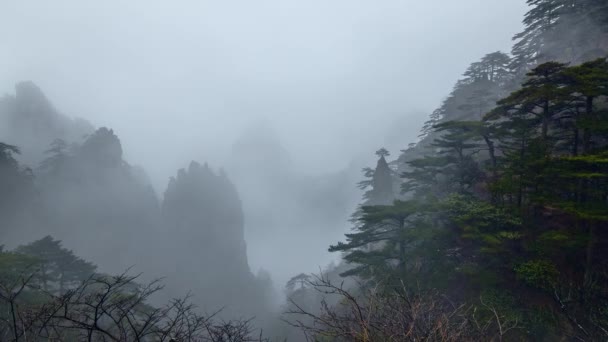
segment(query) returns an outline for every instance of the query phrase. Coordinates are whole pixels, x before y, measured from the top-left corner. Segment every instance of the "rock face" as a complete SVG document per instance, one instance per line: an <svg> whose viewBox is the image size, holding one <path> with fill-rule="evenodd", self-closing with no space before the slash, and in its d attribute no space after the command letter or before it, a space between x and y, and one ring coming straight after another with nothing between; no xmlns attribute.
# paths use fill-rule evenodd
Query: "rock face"
<svg viewBox="0 0 608 342"><path fill-rule="evenodd" d="M184 247L189 245L196 250L202 250L210 259L203 258L196 263L204 263L215 258L223 260L238 272L249 271L247 264L243 225L243 215L240 200L235 188L224 173L216 174L206 165L202 166L196 162L192 162L187 170L182 169L178 171L177 177L171 179L166 191L162 207L162 212L164 227L174 235Z"/></svg>
<svg viewBox="0 0 608 342"><path fill-rule="evenodd" d="M112 130L103 127L87 138L78 151L78 157L84 162L101 169L113 169L120 168L123 164L123 152L121 144L118 138Z"/></svg>
<svg viewBox="0 0 608 342"><path fill-rule="evenodd" d="M172 298L182 296L190 290L199 306L210 312L223 308L226 317L260 317L267 313L271 286L268 276L253 276L248 264L244 234L243 209L235 187L223 172L216 173L207 166L194 162L171 179L161 206L143 170L128 164L123 158L123 150L120 140L113 130L103 127L96 130L82 126L58 113L38 88L30 82L17 84L15 96L6 97L0 101L0 191L0 214L11 213L10 221L4 214L2 222L11 226L0 230L0 240L10 246L22 244L51 235L80 256L97 264L102 272L121 273L133 265L135 271L144 273L143 281L158 277L166 277L165 297ZM23 156L37 166L32 173L20 166L13 144L22 147ZM74 138L88 132L83 141ZM26 195L23 202L17 198L22 194ZM16 202L21 213L12 207Z"/></svg>
<svg viewBox="0 0 608 342"><path fill-rule="evenodd" d="M391 170L384 156L380 156L378 160L377 165L374 171L371 183L372 188L366 195L366 200L365 205L373 206L374 205L391 205L395 199L394 178Z"/></svg>
<svg viewBox="0 0 608 342"><path fill-rule="evenodd" d="M162 216L165 238L163 251L171 257L166 260L166 269L174 274L168 274L168 288L174 288L173 292L189 290L196 294L197 301L208 310L215 310L224 307L226 313L235 313L242 315L259 313L264 306L266 289L262 283L251 273L247 260L241 202L234 186L223 172L215 173L208 166L192 162L187 169L179 170L177 176L171 179L165 194L162 206Z"/></svg>
<svg viewBox="0 0 608 342"><path fill-rule="evenodd" d="M146 247L152 242L151 237L155 234L158 217L158 202L152 188L140 175L140 170L132 167L122 159L122 148L119 140L112 130L100 128L88 137L83 144L73 146L69 149L55 148L53 152L44 162L45 168L38 171L38 184L43 205L40 215L45 225L37 229L45 229L42 236L50 234L63 241L79 255L94 261L105 271L120 272L144 259L141 255Z"/></svg>
<svg viewBox="0 0 608 342"><path fill-rule="evenodd" d="M22 152L20 158L24 163L34 167L36 163L43 158L43 153L55 139L61 139L68 142L81 142L84 136L93 132L93 125L82 119L71 119L57 111L35 83L29 81L18 83L15 87L15 96L6 96L0 100L0 136L7 143L19 146Z"/></svg>

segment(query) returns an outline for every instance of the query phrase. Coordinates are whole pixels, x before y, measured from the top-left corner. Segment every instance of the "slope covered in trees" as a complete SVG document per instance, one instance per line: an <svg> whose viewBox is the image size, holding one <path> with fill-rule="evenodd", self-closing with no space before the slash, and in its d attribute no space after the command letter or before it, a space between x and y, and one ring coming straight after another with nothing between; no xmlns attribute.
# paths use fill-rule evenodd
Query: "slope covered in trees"
<svg viewBox="0 0 608 342"><path fill-rule="evenodd" d="M385 149L378 150L376 168L364 168L365 179L358 184L365 191L362 204L354 214L352 231L328 248L342 256L341 264L328 267L318 278L295 269L287 285L286 321L313 340L361 341L406 340L474 341L481 340L545 341L564 340L598 341L608 339L608 93L608 7L603 0L529 0L530 10L524 18L525 30L516 36L512 53L491 52L469 66L450 94L424 125L420 137L393 161ZM154 294L166 299L192 291L191 301L208 313L224 307L223 314L247 318L268 312L270 280L265 274L254 275L249 268L244 230L245 214L238 191L226 174L194 161L170 180L162 200L156 197L143 171L125 162L120 138L109 128L93 129L60 116L33 83L18 84L16 96L1 100L0 117L4 122L0 147L0 206L2 239L15 248L0 250L0 339L22 341L25 337L102 340L250 340L248 322L213 323L208 316L200 316L187 299L177 299L164 306L152 306ZM243 164L261 161L264 184L253 184L268 199L285 198L294 184L310 185L316 182L294 180L290 162L278 144L264 140L257 146L246 140L236 144L234 153ZM259 204L245 209L260 227L290 225L315 205L333 207L334 192L343 190L344 179L334 179L334 188L322 183L323 193L305 188L278 209ZM116 273L133 264L150 274L168 276L162 294L156 281L143 286L127 275L110 276L99 271ZM270 334L302 337L282 325ZM43 160L31 170L18 160Z"/></svg>
<svg viewBox="0 0 608 342"><path fill-rule="evenodd" d="M424 128L419 142L410 146L392 163L402 176L402 193L394 203L379 205L364 203L358 214L355 229L330 250L342 252L352 268L343 275L356 275L370 286L389 290L386 294L373 292L371 300L381 303L394 291L406 296L414 291L438 291L457 303L474 308L474 314L443 309L453 320L443 323L447 340L486 338L516 340L603 340L607 338L606 291L608 287L606 251L608 247L608 190L606 160L608 149L608 71L605 18L608 9L602 1L570 1L530 0L531 9L524 21L527 29L517 36L512 56L502 53L493 53L472 64L439 109L433 113ZM344 315L341 322L352 322L351 329L380 338L397 332L356 321L356 316ZM328 320L327 330L304 326L305 330L315 333L336 333L335 309L330 308L315 316L319 325ZM408 302L396 307L387 302L373 308L351 301L351 308L368 313L372 317L387 310L402 310ZM450 330L455 320L465 328L469 321L486 322L489 329L467 337L467 333L478 328ZM433 300L427 296L419 308ZM336 290L322 281L319 286ZM350 295L338 292L348 301Z"/></svg>
<svg viewBox="0 0 608 342"><path fill-rule="evenodd" d="M74 255L72 251L61 246L61 242L48 236L11 251L0 250L0 338L4 341L159 341L194 340L243 342L248 341L264 341L247 320L221 320L213 314L203 315L187 296L175 298L163 304L152 305L153 297L164 289L159 279L146 283L141 283L139 278L125 273L114 276L96 272L96 266Z"/></svg>
<svg viewBox="0 0 608 342"><path fill-rule="evenodd" d="M31 170L20 166L18 162L15 158L20 152L19 147L0 142L0 192L2 195L0 198L0 214L6 224L0 230L0 234L5 235L9 233L9 227L20 229L27 225L28 217L33 204L32 197L34 191Z"/></svg>
<svg viewBox="0 0 608 342"><path fill-rule="evenodd" d="M16 122L24 122L20 130L35 129L40 131L38 136L52 139L47 146L32 146L32 150L44 151L34 169L27 168L17 159L21 152L17 146L0 143L0 209L3 219L1 235L4 244L17 247L13 252L45 261L22 271L34 275L44 291L58 297L71 287L79 287L80 283L96 273L96 266L80 259L76 255L95 262L103 272L119 274L130 268L145 272L141 280L150 280L154 277L169 277L162 291L154 291L157 304L160 298L169 299L192 292L192 302L200 306L198 310L211 313L222 309L222 317L260 317L268 314L271 300L267 299L271 288L269 275L254 276L249 268L244 237L243 216L240 198L234 186L223 171L216 175L209 167L193 162L187 170L179 170L177 176L171 179L162 200L158 199L143 170L126 162L120 140L113 130L104 127L97 129L80 141L67 141L63 132L69 129L71 121L52 121L59 117L36 86L29 84L19 86L17 99L7 99L29 109L9 113ZM34 94L28 99L33 102L30 106L22 93L29 91ZM50 117L53 124L37 126L33 123L44 122ZM27 243L37 237L43 238L33 243ZM61 244L68 246L71 250L62 249Z"/></svg>

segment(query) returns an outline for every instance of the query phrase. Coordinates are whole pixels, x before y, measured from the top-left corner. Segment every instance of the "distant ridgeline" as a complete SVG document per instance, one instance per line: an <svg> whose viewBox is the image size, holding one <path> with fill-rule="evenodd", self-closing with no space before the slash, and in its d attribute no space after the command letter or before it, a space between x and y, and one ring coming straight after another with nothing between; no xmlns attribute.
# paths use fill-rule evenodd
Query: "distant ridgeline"
<svg viewBox="0 0 608 342"><path fill-rule="evenodd" d="M6 95L0 99L0 137L4 143L10 143L19 147L22 153L18 159L28 165L37 163L44 158L44 152L55 139L60 139L68 143L77 142L82 142L83 138L94 131L94 127L84 119L72 119L58 112L38 87L30 81L18 83L15 87L15 95Z"/></svg>
<svg viewBox="0 0 608 342"><path fill-rule="evenodd" d="M436 133L434 126L439 123L454 120L481 120L485 114L496 106L497 101L519 88L526 78L526 73L536 66L545 62L554 61L574 65L594 59L608 56L608 6L604 0L527 0L531 8L524 18L525 30L514 37L515 43L510 55L499 51L488 54L478 61L471 64L454 87L452 92L432 114L422 129L419 142L411 145L409 149L403 153L395 164L404 172L407 168L407 162L414 157L424 154L421 149L431 150L436 147L431 146L436 138L444 133Z"/></svg>
<svg viewBox="0 0 608 342"><path fill-rule="evenodd" d="M5 96L0 105L0 175L0 239L9 246L30 242L48 235L60 240L77 255L95 263L105 272L118 273L132 266L147 277L168 276L166 296L171 297L193 291L195 301L210 312L225 307L227 312L239 311L239 315L253 315L264 307L268 280L258 280L250 271L247 260L243 228L243 217L240 200L235 188L222 171L218 176L208 167L194 162L170 181L163 202L159 201L143 170L124 161L120 140L110 128L94 129L83 121L69 119L56 112L40 90L29 81L16 86L16 96ZM34 168L26 168L19 158Z"/></svg>
<svg viewBox="0 0 608 342"><path fill-rule="evenodd" d="M608 340L608 140L608 4L605 0L528 0L531 7L524 20L525 30L516 36L512 54L494 52L471 64L442 105L431 115L418 140L387 165L385 149L378 151L379 160L376 168L364 170L367 179L360 183L362 188L368 188L364 203L354 217L355 225L344 241L330 247L330 251L341 252L350 266L342 275L355 275L374 284L385 284L438 291L451 299L477 308L473 318L490 317L487 329L475 330L473 340L582 340L595 341ZM376 336L391 335L380 328ZM400 183L400 189L395 190L391 183Z"/></svg>

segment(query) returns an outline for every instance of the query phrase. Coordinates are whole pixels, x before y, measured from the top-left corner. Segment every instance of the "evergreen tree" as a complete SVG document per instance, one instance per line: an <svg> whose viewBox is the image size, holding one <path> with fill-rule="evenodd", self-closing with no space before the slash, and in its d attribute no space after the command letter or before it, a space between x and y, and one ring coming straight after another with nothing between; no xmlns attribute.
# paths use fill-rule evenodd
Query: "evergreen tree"
<svg viewBox="0 0 608 342"><path fill-rule="evenodd" d="M423 214L427 209L420 202L413 200L409 201L395 201L393 205L363 206L356 226L353 233L346 234L347 243L341 242L328 248L330 252L343 252L343 259L355 267L341 274L342 276L357 275L368 279L373 278L380 280L383 276L390 275L405 276L412 268L416 268L415 260L409 258L415 252L413 247L421 241L420 237L426 232L430 231L427 217Z"/></svg>
<svg viewBox="0 0 608 342"><path fill-rule="evenodd" d="M544 150L538 140L536 131L539 121L537 117L529 117L515 116L508 120L489 124L497 133L496 139L498 140L497 149L500 155L500 163L495 169L501 176L494 185L494 189L499 193L501 202L507 201L520 207L528 197L527 196L538 180L535 165L544 161ZM497 115L503 108L499 108L490 113L490 115ZM488 121L493 117L488 116Z"/></svg>
<svg viewBox="0 0 608 342"><path fill-rule="evenodd" d="M470 120L476 119L477 120L481 119L485 113L495 106L498 99L497 89L493 89L493 85L489 84L486 86L479 85L481 86L474 90L458 108L460 110L467 113L463 116ZM487 84L490 81L479 81Z"/></svg>
<svg viewBox="0 0 608 342"><path fill-rule="evenodd" d="M541 53L551 31L556 27L559 20L564 15L564 9L565 3L569 0L527 0L528 5L532 7L526 14L523 22L525 26L524 31L515 35L513 39L517 41L514 46L512 52L514 56L512 67L515 69L526 69L544 57Z"/></svg>
<svg viewBox="0 0 608 342"><path fill-rule="evenodd" d="M532 7L524 19L525 30L514 37L516 41L512 52L514 56L512 68L518 71L522 74L535 65L552 60L570 61L581 62L587 59L603 56L608 52L606 46L600 45L608 39L606 35L608 27L608 7L603 0L527 0L528 5Z"/></svg>
<svg viewBox="0 0 608 342"><path fill-rule="evenodd" d="M456 289L453 295L468 297L467 301L474 302L480 297L487 298L488 293L500 293L514 298L514 303L500 308L510 311L526 324L531 339L553 339L553 334L603 340L607 320L604 309L606 305L607 263L602 251L608 247L608 210L606 199L608 195L608 121L606 100L608 96L608 67L606 59L602 58L571 67L563 63L549 62L537 66L529 72L521 87L497 102L495 109L483 102L483 94L470 91L474 84L490 83L480 63L472 65L465 82L459 82L452 98L445 102L440 119L436 119L422 142L406 151L410 156L398 158L405 163L403 190L412 194L419 207L412 213L398 205L367 208L352 234L347 235L347 242L333 246L330 250L344 252L346 260L356 265L351 274L378 279L390 276L407 281L411 275L426 286L442 288L440 273ZM410 266L400 269L399 265L409 265L416 259L433 268L436 272L414 272ZM548 303L555 321L548 321L538 315L541 303ZM400 228L415 238L409 240L393 235ZM399 258L399 242L405 242L407 258ZM563 322L570 322L574 332L560 331ZM480 112L487 112L480 121L473 120ZM435 256L421 251L420 246L435 252ZM460 115L471 120L449 120ZM423 151L427 154L414 157Z"/></svg>
<svg viewBox="0 0 608 342"><path fill-rule="evenodd" d="M499 84L507 80L511 77L511 72L510 68L511 58L506 54L500 51L498 51L485 55L479 62L475 62L470 65L464 74L466 83L472 83L478 81L487 81Z"/></svg>
<svg viewBox="0 0 608 342"><path fill-rule="evenodd" d="M506 81L512 77L512 70L510 69L511 57L505 53L500 51L497 51L492 53L488 54L482 58L481 63L485 66L489 81L496 83L501 84Z"/></svg>
<svg viewBox="0 0 608 342"><path fill-rule="evenodd" d="M562 105L562 100L566 94L563 92L563 77L561 72L565 69L565 65L557 62L548 62L535 68L527 74L528 78L524 83L521 89L516 91L506 98L497 103L505 109L502 113L513 116L518 115L524 117L537 117L540 122L540 139L549 149L549 130L550 126L554 121L554 116L563 110Z"/></svg>
<svg viewBox="0 0 608 342"><path fill-rule="evenodd" d="M30 169L21 167L15 157L20 153L19 147L12 145L0 142L0 213L2 224L0 224L0 233L4 239L8 233L17 231L21 228L23 219L32 214L29 211L31 202L34 196L34 192L33 175Z"/></svg>
<svg viewBox="0 0 608 342"><path fill-rule="evenodd" d="M599 97L608 95L608 61L604 58L595 60L581 64L583 65L567 68L563 73L566 85L565 92L574 96L573 103L575 108L573 117L575 130L572 150L574 155L578 155L579 151L579 138L582 138L581 146L583 155L589 153L593 147L594 139L594 134L605 132L608 128L602 114L605 111L597 111L596 104Z"/></svg>
<svg viewBox="0 0 608 342"><path fill-rule="evenodd" d="M436 138L431 145L436 151L435 155L422 157L408 162L409 170L402 173L402 177L406 179L402 186L402 192L413 192L418 196L439 195L455 191L463 193L469 192L471 188L482 175L476 161L472 156L480 151L481 146L474 141L477 136L474 131L467 129L456 129L452 122L435 125L435 131L443 134Z"/></svg>
<svg viewBox="0 0 608 342"><path fill-rule="evenodd" d="M43 172L56 175L66 171L65 168L67 163L69 159L68 151L68 144L64 140L60 139L55 139L51 144L49 149L45 151L45 154L49 156L40 163L40 168Z"/></svg>
<svg viewBox="0 0 608 342"><path fill-rule="evenodd" d="M62 295L67 288L80 282L95 274L96 266L74 255L73 251L65 249L61 245L61 241L54 240L50 235L29 244L18 247L15 251L18 253L30 256L36 259L40 269L37 276L42 286L45 291L55 291Z"/></svg>

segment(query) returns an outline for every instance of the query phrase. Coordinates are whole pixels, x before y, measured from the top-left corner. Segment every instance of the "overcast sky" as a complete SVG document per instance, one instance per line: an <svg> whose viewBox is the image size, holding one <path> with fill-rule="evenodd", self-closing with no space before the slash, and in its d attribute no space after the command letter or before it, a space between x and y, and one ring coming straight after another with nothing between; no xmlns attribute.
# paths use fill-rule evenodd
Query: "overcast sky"
<svg viewBox="0 0 608 342"><path fill-rule="evenodd" d="M387 144L395 152L415 139L421 124L446 95L465 68L486 53L498 50L509 51L512 36L521 29L521 20L526 8L524 0L177 0L170 1L133 0L0 0L0 93L13 93L14 82L30 79L39 85L59 110L68 115L84 117L96 125L113 127L120 137L129 160L146 168L158 186L190 159L208 160L217 164L222 163L232 143L246 127L263 118L273 126L297 165L305 170L322 171L346 166L353 159Z"/></svg>

